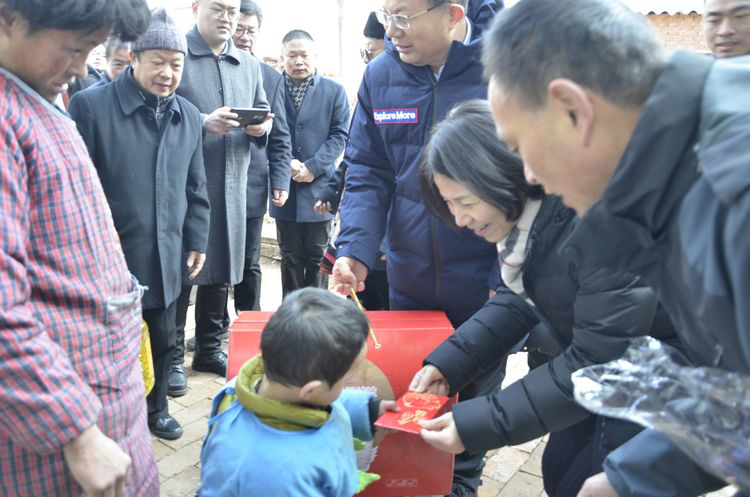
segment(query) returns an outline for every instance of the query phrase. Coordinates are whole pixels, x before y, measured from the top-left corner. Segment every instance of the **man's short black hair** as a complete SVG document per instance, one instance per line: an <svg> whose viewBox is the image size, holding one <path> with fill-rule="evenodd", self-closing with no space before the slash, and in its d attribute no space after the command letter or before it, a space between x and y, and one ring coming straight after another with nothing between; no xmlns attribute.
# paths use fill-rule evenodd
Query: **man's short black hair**
<svg viewBox="0 0 750 497"><path fill-rule="evenodd" d="M291 293L285 297L282 304L266 325L261 337L261 348L266 374L270 380L287 386L300 387L313 380L324 380L330 387L342 378L350 368L367 340L369 328L368 319L353 302L342 298L322 289L304 288Z"/></svg>
<svg viewBox="0 0 750 497"><path fill-rule="evenodd" d="M258 4L251 0L242 0L240 10L241 14L249 16L255 16L258 21L258 27L260 28L262 24L263 18L262 9Z"/></svg>
<svg viewBox="0 0 750 497"><path fill-rule="evenodd" d="M131 43L122 41L119 37L113 36L108 39L105 45L105 57L108 61L110 59L113 53L121 49L130 50Z"/></svg>
<svg viewBox="0 0 750 497"><path fill-rule="evenodd" d="M469 100L458 105L436 126L424 152L419 174L420 189L423 201L429 211L449 226L456 227L454 218L434 181L435 174L439 174L464 186L482 200L498 209L510 221L515 221L522 215L526 199L543 197L542 187L526 183L521 158L509 150L504 142L499 139L487 100ZM472 157L467 160L467 153Z"/></svg>
<svg viewBox="0 0 750 497"><path fill-rule="evenodd" d="M133 41L148 29L150 18L150 13L146 0L1 0L8 10L21 14L28 22L32 33L44 29L56 29L66 31L81 31L89 33L110 26L113 35L118 37L125 41Z"/></svg>
<svg viewBox="0 0 750 497"><path fill-rule="evenodd" d="M546 103L548 84L556 78L567 78L617 104L630 107L636 107L644 104L667 63L667 54L649 22L617 0L523 0L512 7L501 11L496 17L489 32L483 39L483 60L487 78L494 78L504 91L520 100L520 104L537 109Z"/></svg>
<svg viewBox="0 0 750 497"><path fill-rule="evenodd" d="M306 31L297 29L298 30L293 30L287 33L284 37L282 41L282 46L292 41L300 39L304 40L308 40L314 43L314 40L310 34Z"/></svg>

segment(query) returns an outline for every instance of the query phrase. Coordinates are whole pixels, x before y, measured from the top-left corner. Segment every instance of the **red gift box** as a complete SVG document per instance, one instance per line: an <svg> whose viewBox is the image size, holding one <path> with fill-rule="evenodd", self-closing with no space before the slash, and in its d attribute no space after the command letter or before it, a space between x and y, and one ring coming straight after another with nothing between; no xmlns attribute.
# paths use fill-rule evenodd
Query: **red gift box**
<svg viewBox="0 0 750 497"><path fill-rule="evenodd" d="M405 394L414 375L422 366L422 360L454 331L443 311L368 311L367 315L380 348L375 347L372 334L368 340L367 360L351 381L351 387L372 390L380 399L395 400ZM383 497L445 495L451 492L454 456L431 447L418 436L406 433L392 433L384 438L381 433L376 436L375 445L358 454L358 466L381 476L380 480L372 484L360 495L364 497ZM259 353L260 335L272 312L248 311L240 314L230 327L227 379L234 378L244 362ZM456 402L454 397L448 404Z"/></svg>

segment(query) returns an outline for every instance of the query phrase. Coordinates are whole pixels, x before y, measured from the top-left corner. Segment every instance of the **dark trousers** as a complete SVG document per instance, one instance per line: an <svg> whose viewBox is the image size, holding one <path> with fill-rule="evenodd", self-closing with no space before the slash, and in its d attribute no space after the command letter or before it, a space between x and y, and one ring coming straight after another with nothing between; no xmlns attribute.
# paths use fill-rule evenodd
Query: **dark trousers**
<svg viewBox="0 0 750 497"><path fill-rule="evenodd" d="M548 442L542 457L542 469L544 488L549 497L576 497L586 479L597 472L594 467L594 452L593 441L596 422L596 416L589 416L584 420L568 428L556 432L550 433Z"/></svg>
<svg viewBox="0 0 750 497"><path fill-rule="evenodd" d="M196 344L194 357L208 356L221 351L221 342L224 329L224 318L228 295L228 284L203 285L198 286L195 305L196 339ZM177 345L175 353L174 363L181 364L184 360L184 346L185 327L191 286L184 286L177 301L176 318L177 331L176 336Z"/></svg>
<svg viewBox="0 0 750 497"><path fill-rule="evenodd" d="M173 302L166 308L143 309L142 316L148 325L153 358L155 382L152 390L147 397L148 420L152 421L168 415L167 392L169 371L176 348L176 331L175 320L177 303Z"/></svg>
<svg viewBox="0 0 750 497"><path fill-rule="evenodd" d="M319 264L330 235L330 221L306 223L299 223L291 221L276 220L277 234L282 259L281 270L283 297L297 289L305 287L312 287L327 288L328 276L320 272Z"/></svg>
<svg viewBox="0 0 750 497"><path fill-rule="evenodd" d="M467 400L481 396L488 395L500 389L505 376L505 371L507 363L507 355L496 367L483 373L477 377L459 393L459 401ZM484 459L486 452L474 453L464 452L456 456L454 466L454 474L453 481L476 490L479 484L484 466Z"/></svg>
<svg viewBox="0 0 750 497"><path fill-rule="evenodd" d="M385 270L370 271L365 281L365 290L358 293L358 297L366 310L390 310L387 274Z"/></svg>
<svg viewBox="0 0 750 497"><path fill-rule="evenodd" d="M245 259L242 282L234 286L234 294L235 308L238 312L248 310L260 310L260 303L261 283L262 277L260 263L261 235L263 223L263 216L260 217L248 218L246 224L247 230L246 234Z"/></svg>

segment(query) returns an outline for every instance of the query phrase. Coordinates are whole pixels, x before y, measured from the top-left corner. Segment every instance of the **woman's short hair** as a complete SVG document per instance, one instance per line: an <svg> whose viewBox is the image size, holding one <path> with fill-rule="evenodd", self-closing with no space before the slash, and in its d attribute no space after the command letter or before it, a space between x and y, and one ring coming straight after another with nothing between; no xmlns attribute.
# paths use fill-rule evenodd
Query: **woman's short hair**
<svg viewBox="0 0 750 497"><path fill-rule="evenodd" d="M435 127L431 138L424 152L419 174L420 188L423 201L430 212L447 224L455 226L454 218L434 181L434 175L439 174L464 185L478 197L501 211L509 221L516 221L520 216L527 198L539 198L544 195L541 187L527 184L524 175L523 164L519 156L511 152L497 134L496 128L487 100L471 100L462 103L453 109L444 120Z"/></svg>

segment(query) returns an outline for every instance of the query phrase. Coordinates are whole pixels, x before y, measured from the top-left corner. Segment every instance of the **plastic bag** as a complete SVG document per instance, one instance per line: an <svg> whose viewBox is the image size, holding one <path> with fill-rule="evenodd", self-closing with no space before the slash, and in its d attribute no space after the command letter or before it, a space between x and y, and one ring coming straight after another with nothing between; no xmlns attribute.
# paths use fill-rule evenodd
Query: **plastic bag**
<svg viewBox="0 0 750 497"><path fill-rule="evenodd" d="M673 349L652 338L637 338L621 359L604 364L584 368L572 374L576 401L587 409L601 415L623 419L663 432L682 450L704 468L717 476L746 490L750 489L750 377L724 370L692 367Z"/></svg>
<svg viewBox="0 0 750 497"><path fill-rule="evenodd" d="M141 332L141 342L140 346L139 359L142 368L146 397L150 393L154 386L155 382L155 374L149 330L147 323L143 320Z"/></svg>

